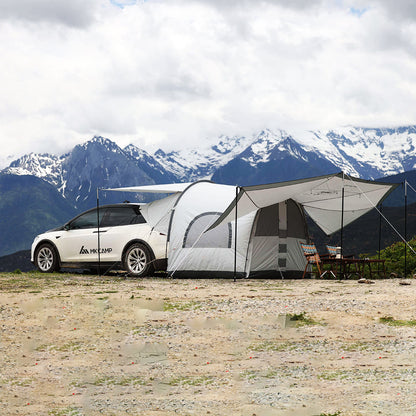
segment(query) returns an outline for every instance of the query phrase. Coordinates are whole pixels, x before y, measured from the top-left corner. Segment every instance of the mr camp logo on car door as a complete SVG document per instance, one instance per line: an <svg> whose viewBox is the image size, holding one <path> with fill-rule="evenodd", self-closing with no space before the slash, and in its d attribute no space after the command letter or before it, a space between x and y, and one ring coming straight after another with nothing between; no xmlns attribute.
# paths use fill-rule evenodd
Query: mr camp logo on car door
<svg viewBox="0 0 416 416"><path fill-rule="evenodd" d="M79 252L80 255L97 254L107 254L112 252L112 248L100 248L98 251L98 248L85 248L83 244Z"/></svg>

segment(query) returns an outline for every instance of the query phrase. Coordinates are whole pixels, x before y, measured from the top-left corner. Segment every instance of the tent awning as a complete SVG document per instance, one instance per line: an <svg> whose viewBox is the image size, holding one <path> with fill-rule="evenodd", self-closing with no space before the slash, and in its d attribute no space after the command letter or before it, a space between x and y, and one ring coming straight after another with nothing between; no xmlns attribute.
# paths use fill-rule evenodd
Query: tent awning
<svg viewBox="0 0 416 416"><path fill-rule="evenodd" d="M309 215L326 234L332 234L369 211L382 201L398 184L390 184L359 179L350 177L341 173L300 180L252 186L241 187L237 197L211 227L213 228L224 222L235 220L237 200L237 217L243 216L255 210L287 200L292 199L302 205ZM343 211L343 223L341 226L341 215Z"/></svg>
<svg viewBox="0 0 416 416"><path fill-rule="evenodd" d="M140 186L117 188L113 188L103 189L106 191L134 192L141 193L161 193L166 194L173 193L182 192L193 183L173 183L171 184L166 184L152 185Z"/></svg>

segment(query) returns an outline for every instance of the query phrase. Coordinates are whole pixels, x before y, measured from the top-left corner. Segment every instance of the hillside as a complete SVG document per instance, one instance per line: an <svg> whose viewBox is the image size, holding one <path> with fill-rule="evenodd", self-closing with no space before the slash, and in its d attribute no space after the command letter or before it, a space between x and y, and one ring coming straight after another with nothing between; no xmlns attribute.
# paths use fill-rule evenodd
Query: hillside
<svg viewBox="0 0 416 416"><path fill-rule="evenodd" d="M38 178L33 176L20 176L0 174L0 256L2 256L30 248L30 244L35 236L46 229L50 229L62 224L75 215L76 211L59 193L53 186Z"/></svg>

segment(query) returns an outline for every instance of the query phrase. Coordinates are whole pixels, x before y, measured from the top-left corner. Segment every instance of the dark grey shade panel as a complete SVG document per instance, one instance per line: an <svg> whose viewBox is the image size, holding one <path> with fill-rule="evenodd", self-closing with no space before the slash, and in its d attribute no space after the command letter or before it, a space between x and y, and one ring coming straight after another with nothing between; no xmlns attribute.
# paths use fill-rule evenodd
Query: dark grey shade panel
<svg viewBox="0 0 416 416"><path fill-rule="evenodd" d="M279 231L278 227L279 225L279 217L278 212L279 214L278 204L259 209L259 211L255 235L258 236L279 236Z"/></svg>

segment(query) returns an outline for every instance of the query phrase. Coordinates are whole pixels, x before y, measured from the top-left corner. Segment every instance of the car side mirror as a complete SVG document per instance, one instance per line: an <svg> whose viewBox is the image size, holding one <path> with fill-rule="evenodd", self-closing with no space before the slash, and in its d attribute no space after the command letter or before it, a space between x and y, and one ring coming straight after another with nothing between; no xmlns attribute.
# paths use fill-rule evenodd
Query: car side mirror
<svg viewBox="0 0 416 416"><path fill-rule="evenodd" d="M65 224L63 228L64 228L65 232L66 231L70 230L70 228L69 224Z"/></svg>

